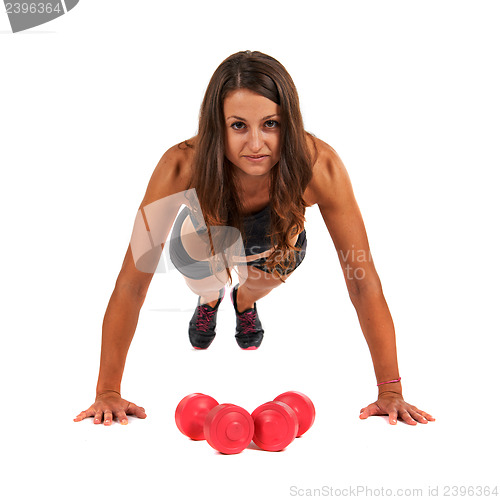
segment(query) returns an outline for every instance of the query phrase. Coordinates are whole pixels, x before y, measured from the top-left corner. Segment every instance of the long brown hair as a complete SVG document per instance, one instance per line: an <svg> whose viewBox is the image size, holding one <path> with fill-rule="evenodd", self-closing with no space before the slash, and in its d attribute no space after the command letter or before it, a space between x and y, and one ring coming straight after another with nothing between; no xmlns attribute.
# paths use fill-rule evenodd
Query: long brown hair
<svg viewBox="0 0 500 500"><path fill-rule="evenodd" d="M300 110L298 93L292 79L282 64L272 57L257 51L241 51L226 58L215 71L208 85L200 110L198 131L195 145L186 142L187 146L194 147L192 178L190 187L194 187L204 216L207 227L220 225L233 226L240 230L245 241L241 200L238 196L237 180L231 165L225 156L225 121L223 111L224 100L229 93L238 89L248 89L271 100L280 107L281 124L280 159L270 172L270 192L271 226L269 237L274 250L267 258L266 265L273 274L281 279L277 266L286 262L288 266L295 264L295 252L299 248L289 245L289 240L304 229L306 203L303 198L305 189L311 179L313 160L310 156L305 135L312 135L305 131Z"/></svg>

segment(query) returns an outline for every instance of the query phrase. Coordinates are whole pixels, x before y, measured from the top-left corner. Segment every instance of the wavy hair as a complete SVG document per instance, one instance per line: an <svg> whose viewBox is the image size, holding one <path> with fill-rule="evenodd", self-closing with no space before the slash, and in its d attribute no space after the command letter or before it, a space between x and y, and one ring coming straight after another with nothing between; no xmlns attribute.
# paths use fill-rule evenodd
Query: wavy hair
<svg viewBox="0 0 500 500"><path fill-rule="evenodd" d="M283 281L278 266L296 264L295 253L298 248L289 244L290 239L304 229L306 203L303 198L304 191L312 177L312 160L307 146L306 135L312 135L304 130L298 94L292 79L282 64L270 56L260 52L247 50L235 53L224 60L218 67L210 80L200 108L198 131L194 145L185 140L186 146L194 148L192 176L190 186L195 188L207 227L223 225L236 227L241 233L244 243L246 239L243 223L242 204L238 196L238 182L231 164L225 156L225 122L223 110L224 101L230 92L239 89L248 89L276 103L280 108L280 159L270 172L270 197L271 219L269 238L274 251L267 257L266 265L270 272ZM230 281L230 270L226 267Z"/></svg>

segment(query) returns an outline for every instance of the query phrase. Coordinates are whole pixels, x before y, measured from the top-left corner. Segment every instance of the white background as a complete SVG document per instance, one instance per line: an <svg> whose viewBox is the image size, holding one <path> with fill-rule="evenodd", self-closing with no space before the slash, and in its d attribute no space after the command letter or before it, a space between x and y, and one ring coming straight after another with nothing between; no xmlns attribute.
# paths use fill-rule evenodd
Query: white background
<svg viewBox="0 0 500 500"><path fill-rule="evenodd" d="M51 498L199 498L209 493L225 499L290 498L293 486L304 489L327 487L421 488L426 498L429 487L496 485L498 466L498 196L500 89L498 3L491 1L228 1L194 2L83 0L72 11L51 23L13 35L5 13L0 13L0 142L2 233L1 448L6 461L1 470L0 492L15 500L49 492ZM212 72L231 53L248 49L268 53L284 64L298 87L306 129L335 148L347 166L365 222L374 259L396 327L400 368L405 400L436 416L436 422L412 427L401 422L391 427L384 416L358 420L359 410L376 399L376 382L368 350L347 293L337 256L317 207L307 209L308 253L304 262L287 283L259 302L259 313L267 333L261 348L254 352L239 351L233 337L235 320L228 294L219 311L218 334L209 351L192 351L186 329L197 300L175 270L154 276L130 351L122 384L122 396L146 408L147 420L130 419L129 425L95 426L90 419L74 424L73 417L93 402L98 371L102 320L129 241L135 215L153 169L167 148L195 134L200 103ZM307 393L316 405L317 419L310 431L280 454L248 449L236 456L221 456L204 442L189 441L174 425L174 409L182 397L192 392L206 392L221 402L237 403L249 410L289 389Z"/></svg>

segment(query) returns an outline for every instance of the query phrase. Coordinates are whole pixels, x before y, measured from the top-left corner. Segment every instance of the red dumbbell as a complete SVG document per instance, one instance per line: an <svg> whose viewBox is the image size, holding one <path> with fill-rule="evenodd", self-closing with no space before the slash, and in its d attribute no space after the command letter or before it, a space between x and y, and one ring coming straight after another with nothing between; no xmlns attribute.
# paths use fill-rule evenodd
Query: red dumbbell
<svg viewBox="0 0 500 500"><path fill-rule="evenodd" d="M302 393L295 391L288 391L277 396L274 400L282 402L286 404L294 411L298 418L299 428L296 437L300 437L313 425L315 418L315 408L313 403L309 397Z"/></svg>
<svg viewBox="0 0 500 500"><path fill-rule="evenodd" d="M223 404L219 405L215 399L200 393L195 393L187 396L181 400L176 409L175 414L176 425L182 433L194 440L201 440L206 439L210 446L224 454L234 454L239 453L245 449L251 441L254 433L254 422L249 413L241 407L230 404Z"/></svg>
<svg viewBox="0 0 500 500"><path fill-rule="evenodd" d="M259 447L267 451L279 451L284 449L297 437L303 435L313 424L315 417L315 409L311 400L304 394L294 391L290 391L277 396L274 401L265 403L254 410L252 417L255 425L253 440Z"/></svg>

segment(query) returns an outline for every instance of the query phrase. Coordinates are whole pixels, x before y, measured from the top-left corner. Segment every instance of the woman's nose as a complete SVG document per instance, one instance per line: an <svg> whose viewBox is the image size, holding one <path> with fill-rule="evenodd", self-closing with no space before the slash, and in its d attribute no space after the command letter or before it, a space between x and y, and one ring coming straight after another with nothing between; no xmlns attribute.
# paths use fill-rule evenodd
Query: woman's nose
<svg viewBox="0 0 500 500"><path fill-rule="evenodd" d="M249 148L252 152L256 154L260 152L264 143L262 132L258 129L254 130L252 130L249 137Z"/></svg>

